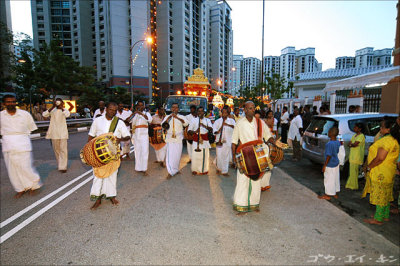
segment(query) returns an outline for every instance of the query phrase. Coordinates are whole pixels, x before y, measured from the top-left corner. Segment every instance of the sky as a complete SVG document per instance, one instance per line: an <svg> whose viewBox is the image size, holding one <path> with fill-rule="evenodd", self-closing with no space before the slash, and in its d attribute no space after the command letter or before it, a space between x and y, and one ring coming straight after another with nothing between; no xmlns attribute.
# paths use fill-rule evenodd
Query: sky
<svg viewBox="0 0 400 266"><path fill-rule="evenodd" d="M396 6L397 0L363 1L275 1L265 0L264 55L280 56L282 49L288 46L294 46L297 50L309 47L314 47L317 60L323 64L323 70L335 67L335 58L341 56L354 56L356 50L366 47L373 47L374 49L393 48L394 44L397 11ZM245 57L256 57L261 59L262 51L262 0L226 0L232 9L233 49L234 54L239 54ZM30 0L11 0L12 25L14 32L23 32L32 36L32 23L30 7Z"/></svg>

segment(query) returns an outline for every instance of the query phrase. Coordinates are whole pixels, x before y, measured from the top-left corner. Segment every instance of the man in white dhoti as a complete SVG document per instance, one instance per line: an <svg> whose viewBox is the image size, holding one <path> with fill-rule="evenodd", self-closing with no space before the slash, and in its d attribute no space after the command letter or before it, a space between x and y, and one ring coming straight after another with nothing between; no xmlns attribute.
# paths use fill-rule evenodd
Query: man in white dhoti
<svg viewBox="0 0 400 266"><path fill-rule="evenodd" d="M149 154L149 142L148 127L152 120L151 114L145 111L145 106L143 101L139 101L136 107L136 111L130 116L132 117L131 122L133 130L132 141L134 145L135 163L135 171L140 172L147 177L148 160Z"/></svg>
<svg viewBox="0 0 400 266"><path fill-rule="evenodd" d="M105 105L104 101L99 101L99 109L95 110L93 116L93 120L98 117L102 116L106 114L106 103Z"/></svg>
<svg viewBox="0 0 400 266"><path fill-rule="evenodd" d="M192 120L197 118L197 109L195 105L191 105L190 108L190 114L186 115L186 120L189 126ZM188 163L191 163L192 145L193 141L190 141L186 140L187 147L187 151L189 156L189 160Z"/></svg>
<svg viewBox="0 0 400 266"><path fill-rule="evenodd" d="M163 167L165 167L164 160L165 162L167 148L165 143L151 143L151 145L154 149L156 154L156 162L154 163L158 163ZM165 111L163 107L159 106L157 110L159 112L153 116L151 124L152 130L156 127L161 127L163 121L165 117ZM157 134L154 130L152 134Z"/></svg>
<svg viewBox="0 0 400 266"><path fill-rule="evenodd" d="M0 130L2 137L2 150L10 181L14 189L18 193L13 197L20 198L25 192L29 191L33 192L40 188L42 184L39 176L32 164L32 147L29 135L33 131L37 129L37 127L31 115L27 112L16 108L16 98L12 95L6 95L2 98L6 109L0 112Z"/></svg>
<svg viewBox="0 0 400 266"><path fill-rule="evenodd" d="M213 129L216 139L216 160L217 174L221 174L225 176L229 176L228 172L231 155L231 151L232 137L233 131L235 124L235 120L228 117L229 113L227 108L222 108L222 117L217 120L213 125Z"/></svg>
<svg viewBox="0 0 400 266"><path fill-rule="evenodd" d="M58 165L58 170L63 173L67 173L68 157L68 149L67 145L68 139L68 131L67 127L66 118L70 116L70 113L68 109L64 108L64 103L61 98L57 98L53 105L50 109L43 112L43 117L50 117L50 124L46 135L46 139L51 139L52 145L56 158Z"/></svg>
<svg viewBox="0 0 400 266"><path fill-rule="evenodd" d="M204 175L208 174L209 166L209 148L211 147L208 138L208 132L212 130L212 124L209 119L204 117L204 108L200 106L197 110L198 118L192 120L190 124L188 129L189 133L193 135L192 154L191 170L193 175Z"/></svg>
<svg viewBox="0 0 400 266"><path fill-rule="evenodd" d="M123 103L119 103L118 105L118 109L116 115L116 116L124 122L126 126L128 131L130 131L130 126L128 121L127 123L127 119L131 116L132 112L129 110L124 110L124 105ZM128 141L122 141L120 142L121 148L121 157L122 159L126 158L130 158L129 154L130 152L130 140L126 140Z"/></svg>
<svg viewBox="0 0 400 266"><path fill-rule="evenodd" d="M112 102L107 105L106 114L95 119L92 124L89 133L88 142L94 138L106 133L113 132L114 136L116 136L119 141L129 140L130 136L125 124L119 119L114 119L118 108L117 104ZM118 168L105 176L109 177L101 178L97 177L95 169L93 175L94 177L90 195L91 200L95 200L95 202L91 209L96 209L101 203L102 198L110 199L110 200L113 205L117 205L119 202L116 198L117 192L116 187Z"/></svg>
<svg viewBox="0 0 400 266"><path fill-rule="evenodd" d="M173 103L171 107L172 113L168 116L163 119L162 124L163 128L167 130L166 138L167 148L166 161L166 165L168 173L167 179L179 173L179 168L183 145L182 141L183 139L183 129L187 124L186 118L183 116L178 114L179 110L179 107L177 103Z"/></svg>
<svg viewBox="0 0 400 266"><path fill-rule="evenodd" d="M249 101L245 103L245 117L237 121L233 132L232 141L232 155L235 159L236 148L239 142L243 144L260 139L267 141L273 142L272 136L265 122L261 119L257 119L254 117L255 111L255 106L253 102ZM240 214L253 211L259 211L259 205L261 192L260 179L256 181L252 180L248 177L237 170L237 182L234 195L233 204L233 209L237 211ZM257 124L261 125L262 130L259 130ZM262 135L261 137L258 132Z"/></svg>

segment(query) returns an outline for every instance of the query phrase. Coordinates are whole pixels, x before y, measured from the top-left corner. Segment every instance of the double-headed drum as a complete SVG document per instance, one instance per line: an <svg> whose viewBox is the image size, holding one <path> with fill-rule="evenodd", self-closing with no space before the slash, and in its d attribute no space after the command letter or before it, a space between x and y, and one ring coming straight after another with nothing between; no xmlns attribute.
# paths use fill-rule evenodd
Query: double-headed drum
<svg viewBox="0 0 400 266"><path fill-rule="evenodd" d="M186 127L184 130L184 139L185 139L191 144L193 141L193 135L190 135L188 132L188 128L190 127Z"/></svg>
<svg viewBox="0 0 400 266"><path fill-rule="evenodd" d="M165 136L163 130L164 129L160 126L154 126L156 127L152 127L152 131L153 131L150 137L150 143L153 144L160 144L165 143Z"/></svg>
<svg viewBox="0 0 400 266"><path fill-rule="evenodd" d="M260 140L256 140L239 145L236 151L236 160L237 166L240 172L253 180L257 180L262 177L265 172L270 170L272 167L268 157L269 155L269 147Z"/></svg>
<svg viewBox="0 0 400 266"><path fill-rule="evenodd" d="M117 140L115 136L111 133L107 133L97 137L88 142L83 148L80 152L80 157L82 162L93 167L100 167L105 165L113 161L119 160L120 155L120 151L118 143L117 145Z"/></svg>
<svg viewBox="0 0 400 266"><path fill-rule="evenodd" d="M275 165L279 163L283 160L284 156L284 154L283 149L273 144L269 143L268 142L269 152L269 157L273 165Z"/></svg>

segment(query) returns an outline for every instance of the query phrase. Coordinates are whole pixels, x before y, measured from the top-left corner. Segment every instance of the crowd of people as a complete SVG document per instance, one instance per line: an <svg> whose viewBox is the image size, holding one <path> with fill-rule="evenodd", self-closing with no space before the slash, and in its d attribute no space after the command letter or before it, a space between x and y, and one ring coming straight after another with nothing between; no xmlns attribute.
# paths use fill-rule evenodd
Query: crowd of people
<svg viewBox="0 0 400 266"><path fill-rule="evenodd" d="M283 107L282 112L257 108L251 100L244 104L243 115L237 106L232 110L228 105L215 112L208 112L202 107L190 106L190 114L184 116L179 113L179 104L172 104L171 114L167 115L163 107L159 106L155 115L151 115L143 101L137 102L134 110L129 110L121 103L107 103L100 101L98 109L94 112L92 124L88 134L88 142L105 133L112 133L117 139L121 149L121 159L129 160L132 143L134 148L135 171L147 177L150 145L155 150L157 164L166 169L168 179L180 174L180 165L185 137L192 175L208 175L210 166L209 159L211 146L215 141L216 157L213 163L218 175L229 176L229 168L236 168L236 148L241 144L261 139L279 146L287 142L293 149L293 161L301 161L301 143L303 133L310 123L313 116L319 114L329 114L329 109L322 105L318 113L316 107L295 107L290 115L287 107ZM399 165L399 133L400 117L394 127L389 119L382 121L380 135L370 148L367 160L364 164L364 152L365 138L362 124L356 124L354 128L355 133L349 145L349 177L345 187L349 189L358 189L359 168L362 164L367 177L364 195L370 193L370 202L377 206L375 216L365 222L379 224L389 217L389 204L393 199L393 185L396 169ZM11 95L5 95L2 99L6 109L1 112L1 134L3 138L3 152L10 180L17 193L14 197L18 198L28 191L34 194L42 185L39 175L32 165L30 133L37 128L31 115L27 112L16 108L16 98ZM50 109L45 111L40 115L51 119L46 138L51 140L60 173L66 173L68 165L68 131L66 121L70 114L64 106L62 99L57 98ZM240 214L259 210L261 192L271 189L270 183L271 171L267 172L259 180L253 180L237 170L237 180L233 200L233 208ZM325 163L323 167L325 192L320 198L329 200L340 192L339 171L339 152L341 144L337 139L339 130L334 127L329 130L328 135L330 139L325 149ZM100 206L102 199L109 199L112 204L118 204L117 195L117 179L119 162L104 171L94 170L94 178L89 197L95 202L91 209L95 209ZM154 132L148 129L161 128L165 135L164 143L153 143L148 140Z"/></svg>

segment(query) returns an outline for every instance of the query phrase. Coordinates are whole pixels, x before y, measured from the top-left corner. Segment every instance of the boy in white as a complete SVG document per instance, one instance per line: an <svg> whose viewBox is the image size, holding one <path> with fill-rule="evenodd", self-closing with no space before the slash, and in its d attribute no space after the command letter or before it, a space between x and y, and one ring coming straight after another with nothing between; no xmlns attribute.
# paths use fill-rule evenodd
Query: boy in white
<svg viewBox="0 0 400 266"><path fill-rule="evenodd" d="M126 121L130 116L132 113L129 109L128 111L124 110L124 105L123 103L119 103L118 106L118 110L116 114L116 116L122 120L121 122L124 122L127 127L127 130L130 131L130 127L128 123ZM130 143L128 139L127 141L121 141L120 146L121 144L121 154L122 158L129 158L130 147Z"/></svg>
<svg viewBox="0 0 400 266"><path fill-rule="evenodd" d="M169 116L165 117L162 123L163 128L167 129L166 140L167 146L166 165L168 173L167 179L168 179L180 172L179 171L180 162L182 151L183 143L182 145L183 135L183 127L188 125L185 117L178 114L179 108L178 104L174 103L171 107L172 112Z"/></svg>
<svg viewBox="0 0 400 266"><path fill-rule="evenodd" d="M90 194L91 199L96 201L90 209L96 209L101 203L102 198L110 199L113 205L117 205L119 202L116 198L117 193L116 188L117 177L118 169L113 172L107 177L103 178L99 178L93 173L94 178ZM118 108L117 104L112 102L108 104L105 115L94 119L89 132L88 142L94 138L106 133L110 132L110 127ZM113 133L119 140L129 140L130 136L129 132L125 125L122 121L118 120L115 129Z"/></svg>
<svg viewBox="0 0 400 266"><path fill-rule="evenodd" d="M134 146L135 162L135 171L140 172L145 176L147 176L148 161L149 153L149 143L148 126L150 122L151 124L152 119L151 114L145 111L145 106L143 101L139 101L136 107L136 111L130 116L132 117L131 124L134 129L134 133L132 135L132 142Z"/></svg>
<svg viewBox="0 0 400 266"><path fill-rule="evenodd" d="M216 137L216 158L217 174L221 174L228 177L229 164L231 156L231 147L233 130L235 125L235 120L228 117L229 113L228 114L228 109L224 108L222 111L222 117L217 120L213 125L213 131ZM222 131L222 136L220 135Z"/></svg>
<svg viewBox="0 0 400 266"><path fill-rule="evenodd" d="M210 144L208 140L208 131L212 129L212 124L209 119L204 117L205 111L204 113L204 108L200 106L197 111L198 115L198 119L193 119L190 124L188 129L190 134L194 134L194 138L192 146L192 157L191 170L193 175L204 175L208 174L209 166L209 152ZM200 142L198 134L199 123L200 125ZM195 150L199 147L198 151Z"/></svg>

